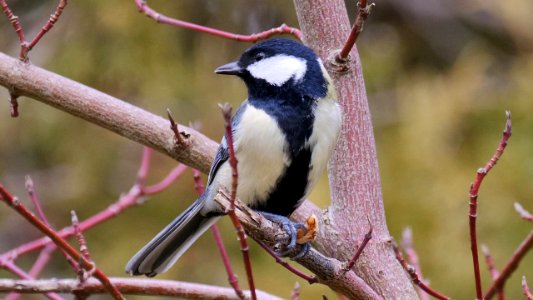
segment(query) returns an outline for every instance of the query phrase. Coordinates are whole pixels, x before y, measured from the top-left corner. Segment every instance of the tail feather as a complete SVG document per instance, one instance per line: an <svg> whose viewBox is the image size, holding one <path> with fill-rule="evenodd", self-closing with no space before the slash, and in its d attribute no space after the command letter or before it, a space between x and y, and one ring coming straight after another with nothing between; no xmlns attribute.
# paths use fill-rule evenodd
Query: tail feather
<svg viewBox="0 0 533 300"><path fill-rule="evenodd" d="M131 258L126 267L126 272L132 275L145 275L152 277L160 273L167 271L192 244L213 224L220 218L216 216L204 216L201 212L204 201L200 198L161 231L146 245Z"/></svg>

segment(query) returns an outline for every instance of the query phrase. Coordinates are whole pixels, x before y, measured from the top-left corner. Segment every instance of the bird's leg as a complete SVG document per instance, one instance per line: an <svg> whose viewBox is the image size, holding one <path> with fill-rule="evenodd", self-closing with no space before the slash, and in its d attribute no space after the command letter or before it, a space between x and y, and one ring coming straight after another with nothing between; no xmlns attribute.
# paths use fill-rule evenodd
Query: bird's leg
<svg viewBox="0 0 533 300"><path fill-rule="evenodd" d="M289 243L284 251L278 252L279 256L286 256L291 255L291 260L297 259L301 257L306 254L310 247L309 243L305 243L301 244L301 249L294 255L292 255L295 251L297 247L297 235L298 229L303 229L306 233L307 229L304 224L299 223L295 223L291 221L286 217L283 216L265 212L260 212L265 218L271 221L280 225L288 234L290 238L290 242Z"/></svg>

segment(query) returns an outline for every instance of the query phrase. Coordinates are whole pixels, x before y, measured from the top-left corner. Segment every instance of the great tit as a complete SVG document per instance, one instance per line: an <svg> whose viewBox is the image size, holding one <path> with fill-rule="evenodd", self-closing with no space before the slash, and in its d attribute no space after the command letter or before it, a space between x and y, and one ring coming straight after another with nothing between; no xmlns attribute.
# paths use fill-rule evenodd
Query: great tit
<svg viewBox="0 0 533 300"><path fill-rule="evenodd" d="M232 119L233 136L239 176L237 197L251 208L262 213L271 220L286 225L285 221L301 205L319 179L335 146L341 126L342 112L336 100L336 93L332 82L321 61L311 49L297 42L287 39L270 39L259 43L246 50L237 61L226 64L216 69L215 74L235 75L243 80L248 90L248 99L241 104ZM227 140L223 137L210 170L206 191L188 208L161 231L128 262L126 272L132 275L146 275L151 277L168 270L189 247L212 225L224 214L213 200L221 186L230 191L232 179ZM294 235L290 244L295 245Z"/></svg>

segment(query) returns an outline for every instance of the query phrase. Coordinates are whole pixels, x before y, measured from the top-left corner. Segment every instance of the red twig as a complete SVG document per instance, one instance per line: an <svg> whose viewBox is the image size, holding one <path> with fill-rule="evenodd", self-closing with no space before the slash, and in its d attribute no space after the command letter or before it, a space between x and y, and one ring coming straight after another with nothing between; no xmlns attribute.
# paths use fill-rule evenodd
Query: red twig
<svg viewBox="0 0 533 300"><path fill-rule="evenodd" d="M213 224L210 228L217 246L221 255L224 266L228 276L228 281L235 291L237 295L240 299L245 299L246 297L244 293L240 287L237 277L234 272L231 264L230 259L224 244L222 238L220 231L217 225ZM202 195L205 190L204 185L201 179L201 173L197 169L193 169L193 177L195 184L195 188L198 194L198 195Z"/></svg>
<svg viewBox="0 0 533 300"><path fill-rule="evenodd" d="M47 219L47 218L42 209L39 198L36 194L34 184L30 176L26 176L25 185L26 189L38 215L41 219L48 227L53 228ZM80 270L77 263L69 256L62 250L61 251L67 261L71 266L77 274Z"/></svg>
<svg viewBox="0 0 533 300"><path fill-rule="evenodd" d="M88 261L94 265L94 263L91 258L88 249L87 244L84 237L79 225L79 221L77 215L73 209L71 212L71 220L78 243L80 250L81 255ZM93 271L86 272L80 268L78 275L81 284L83 283L93 274L89 273Z"/></svg>
<svg viewBox="0 0 533 300"><path fill-rule="evenodd" d="M409 227L405 228L402 234L401 246L405 253L406 254L408 263L415 269L421 281L425 282L427 284L423 277L420 265L418 256L414 248L413 243L413 236L412 231ZM418 287L418 292L421 300L428 300L428 295Z"/></svg>
<svg viewBox="0 0 533 300"><path fill-rule="evenodd" d="M300 298L300 291L301 287L299 283L297 282L296 282L293 290L291 294L291 299L294 300L299 300Z"/></svg>
<svg viewBox="0 0 533 300"><path fill-rule="evenodd" d="M532 294L530 289L527 283L526 278L527 277L523 276L522 281L522 287L524 294L525 295L527 300L533 300L533 294Z"/></svg>
<svg viewBox="0 0 533 300"><path fill-rule="evenodd" d="M508 141L511 136L511 115L509 111L506 111L507 119L505 128L501 139L495 153L483 168L478 169L475 181L471 185L469 195L470 202L469 203L470 208L469 211L469 224L472 256L476 289L476 299L481 300L483 298L479 263L476 224L477 214L477 203L479 189L485 177L495 165L503 153Z"/></svg>
<svg viewBox="0 0 533 300"><path fill-rule="evenodd" d="M26 42L26 41L23 29L20 23L18 16L14 15L10 8L5 0L0 0L0 5L3 11L7 17L19 38L19 43L20 41L21 45Z"/></svg>
<svg viewBox="0 0 533 300"><path fill-rule="evenodd" d="M173 132L174 133L175 143L179 146L186 146L186 142L185 141L182 137L180 132L179 131L177 123L175 122L171 113L170 109L167 108L167 115L170 122L170 128Z"/></svg>
<svg viewBox="0 0 533 300"><path fill-rule="evenodd" d="M232 109L229 104L226 103L219 105L224 117L225 122L226 138L230 156L229 158L229 162L232 169L232 184L230 198L231 205L228 214L236 230L240 244L246 271L250 291L252 300L256 300L257 299L253 277L251 260L249 254L249 247L247 241L245 232L240 221L235 213L235 202L238 184L238 173L237 164L238 164L235 153L233 142L233 137L231 119L231 113Z"/></svg>
<svg viewBox="0 0 533 300"><path fill-rule="evenodd" d="M370 223L370 227L368 231L365 235L361 245L360 246L354 255L345 267L344 272L351 270L362 253L362 252L367 245L370 240L371 240L372 236L373 229Z"/></svg>
<svg viewBox="0 0 533 300"><path fill-rule="evenodd" d="M160 182L150 186L145 187L139 182L144 182L144 180L137 179L137 183L132 187L128 193L122 196L113 204L106 209L94 215L80 223L80 230L85 231L110 219L118 215L127 209L137 204L141 201L142 197L158 193L167 188L188 168L184 164L179 164ZM51 243L50 239L46 238L41 238L20 246L0 256L0 258L14 252L18 255L22 255L41 248ZM149 167L149 156L151 152L150 148L145 147L142 165L138 174L146 174ZM59 231L57 234L63 238L67 238L73 235L74 231L72 227L66 227ZM146 175L138 175L142 177Z"/></svg>
<svg viewBox="0 0 533 300"><path fill-rule="evenodd" d="M0 194L2 199L6 204L14 209L30 223L51 239L53 240L56 245L61 248L70 256L74 259L79 261L82 267L87 270L91 270L95 267L94 275L108 290L115 299L125 299L122 295L111 283L106 275L81 255L71 246L52 229L49 227L42 221L38 219L17 199L12 196L4 187L0 185Z"/></svg>
<svg viewBox="0 0 533 300"><path fill-rule="evenodd" d="M54 25L58 20L67 4L67 0L59 0L58 4L54 12L50 17L46 23L41 29L37 35L32 40L27 47L27 52L31 51L33 48L40 40Z"/></svg>
<svg viewBox="0 0 533 300"><path fill-rule="evenodd" d="M425 292L435 298L443 300L452 299L434 290L422 281L414 268L408 265L402 255L397 245L393 242L393 249L395 253L397 259L400 263L404 269L410 276L414 284L415 284Z"/></svg>
<svg viewBox="0 0 533 300"><path fill-rule="evenodd" d="M21 24L18 17L14 15L7 4L5 0L0 0L0 5L2 9L11 23L13 27L19 38L20 48L19 59L26 62L28 61L28 54L33 48L48 31L52 28L59 18L67 4L67 0L59 0L58 4L54 12L36 36L32 39L31 43L27 41Z"/></svg>
<svg viewBox="0 0 533 300"><path fill-rule="evenodd" d="M18 106L19 106L18 102L18 98L19 96L15 93L10 91L9 93L10 97L9 103L10 105L10 113L11 117L15 118L19 116Z"/></svg>
<svg viewBox="0 0 533 300"><path fill-rule="evenodd" d="M521 261L526 254L533 246L533 229L529 234L513 254L512 256L506 264L502 269L500 274L497 279L493 281L489 289L486 293L484 299L488 300L494 296L498 290L503 289L504 285L506 281L518 266Z"/></svg>
<svg viewBox="0 0 533 300"><path fill-rule="evenodd" d="M139 12L143 13L150 18L155 20L157 23L161 23L193 30L232 40L247 42L256 42L270 37L275 35L284 34L288 34L292 35L301 41L302 35L300 30L283 24L278 27L258 33L249 35L245 35L237 34L203 26L196 24L171 18L161 14L149 7L145 0L134 0Z"/></svg>
<svg viewBox="0 0 533 300"><path fill-rule="evenodd" d="M533 216L530 212L526 210L517 202L515 202L514 207L517 212L521 217L523 219L528 221L533 222Z"/></svg>
<svg viewBox="0 0 533 300"><path fill-rule="evenodd" d="M271 248L262 242L258 240L254 240L274 258L276 262L297 276L305 280L310 284L313 284L318 282L318 278L315 276L313 276L306 274L298 269L294 267L287 262L276 254Z"/></svg>
<svg viewBox="0 0 533 300"><path fill-rule="evenodd" d="M492 280L496 280L497 279L499 275L499 271L496 269L494 261L489 249L484 243L481 247L483 253L491 276ZM504 289L499 289L498 292L498 299L500 300L504 300L505 298L505 294L503 290Z"/></svg>
<svg viewBox="0 0 533 300"><path fill-rule="evenodd" d="M359 35L363 31L364 23L370 12L375 3L367 4L367 0L360 0L357 4L357 12L352 30L343 47L337 55L336 57L336 61L342 63L347 61L349 54L353 47Z"/></svg>

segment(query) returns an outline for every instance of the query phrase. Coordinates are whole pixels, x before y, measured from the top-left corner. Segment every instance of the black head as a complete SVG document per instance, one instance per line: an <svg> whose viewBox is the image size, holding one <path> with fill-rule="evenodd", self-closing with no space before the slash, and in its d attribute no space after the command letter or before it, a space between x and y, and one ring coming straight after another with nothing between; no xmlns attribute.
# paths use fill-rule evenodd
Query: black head
<svg viewBox="0 0 533 300"><path fill-rule="evenodd" d="M300 43L287 39L278 39L271 39L261 42L246 50L241 56L239 60L222 66L216 69L214 73L223 74L236 75L243 79L248 88L250 96L255 98L268 97L291 94L295 93L300 96L309 96L313 98L325 97L327 90L327 81L320 65L321 64L316 54L309 48Z"/></svg>

